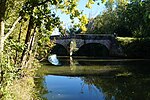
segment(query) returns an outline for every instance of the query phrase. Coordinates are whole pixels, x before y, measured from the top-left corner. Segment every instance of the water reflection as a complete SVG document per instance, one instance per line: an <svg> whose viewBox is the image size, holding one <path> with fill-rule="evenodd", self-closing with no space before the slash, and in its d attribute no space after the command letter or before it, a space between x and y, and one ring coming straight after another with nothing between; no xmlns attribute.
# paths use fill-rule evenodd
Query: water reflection
<svg viewBox="0 0 150 100"><path fill-rule="evenodd" d="M47 100L149 100L150 98L150 88L149 83L150 85L150 79L142 78L142 79L130 77L131 78L123 78L107 79L101 78L97 76L76 77L72 77L58 76L49 75L44 77L45 80L44 83L45 88L48 90L48 93L43 96L47 98Z"/></svg>
<svg viewBox="0 0 150 100"><path fill-rule="evenodd" d="M72 71L76 71L78 65L79 66L80 66L77 60L76 60L71 57L70 57L69 61L70 59L70 68Z"/></svg>
<svg viewBox="0 0 150 100"><path fill-rule="evenodd" d="M104 60L98 59L94 60L86 59L78 59L78 60L71 58L68 59L61 59L61 61L65 65L57 67L51 66L50 65L46 66L45 65L39 70L42 70L43 76L42 74L43 80L42 82L41 80L41 84L43 84L45 90L49 90L42 96L44 97L48 99L46 100L149 100L150 98L150 66L149 68L150 63L149 60L125 60L117 59L111 60L113 59ZM116 73L110 74L110 70L114 69L118 72ZM109 71L103 72L103 71L107 69L109 69ZM65 76L55 76L57 75L67 75ZM104 67L104 70L99 70ZM128 73L132 73L133 74L128 75ZM124 73L127 73L127 75L124 75ZM110 77L105 77L108 76Z"/></svg>
<svg viewBox="0 0 150 100"><path fill-rule="evenodd" d="M150 78L146 78L142 77L141 78L133 77L124 78L118 77L120 78L106 79L102 78L104 79L102 79L98 77L94 76L96 77L84 77L84 79L83 79L85 82L94 84L98 89L102 89L104 94L106 98L104 99L109 100L113 98L115 98L117 100L149 100L150 98L150 86L147 85L150 84Z"/></svg>
<svg viewBox="0 0 150 100"><path fill-rule="evenodd" d="M129 72L131 72L135 74L149 74L150 72L150 59L91 59L93 58L88 59L90 58L86 59L88 58L84 59L86 58L75 59L71 57L69 59L67 58L63 59L65 58L59 58L61 63L62 63L63 66L70 66L70 69L75 71L77 69L80 67L87 66L85 67L89 66L87 67L92 67L94 68L96 66L100 67L104 67L107 68L105 67L110 66L112 68L119 68L120 71L123 71L121 70L125 71L125 70Z"/></svg>
<svg viewBox="0 0 150 100"><path fill-rule="evenodd" d="M57 65L55 66L61 65L58 59L56 54L55 54L48 56L48 58L49 63L53 64L51 65Z"/></svg>
<svg viewBox="0 0 150 100"><path fill-rule="evenodd" d="M48 75L49 76L45 76L45 84L44 82L45 87L49 90L49 93L43 96L45 97L49 100L101 100L105 98L103 93L93 85L89 85L84 83L84 82L81 78L75 77L56 76Z"/></svg>

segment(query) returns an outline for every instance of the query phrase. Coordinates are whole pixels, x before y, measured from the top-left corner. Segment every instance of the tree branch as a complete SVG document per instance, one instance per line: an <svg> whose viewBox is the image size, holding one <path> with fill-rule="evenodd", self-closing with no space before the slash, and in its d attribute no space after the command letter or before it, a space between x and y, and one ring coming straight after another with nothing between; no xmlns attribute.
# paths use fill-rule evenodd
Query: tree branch
<svg viewBox="0 0 150 100"><path fill-rule="evenodd" d="M8 33L5 35L4 40L8 38L8 37L13 31L16 25L22 17L21 16L17 18L17 19L12 26Z"/></svg>
<svg viewBox="0 0 150 100"><path fill-rule="evenodd" d="M45 0L45 1L37 3L33 3L35 4L30 8L34 8L34 7L42 5L50 1L51 0Z"/></svg>
<svg viewBox="0 0 150 100"><path fill-rule="evenodd" d="M39 3L36 5L41 5L46 3L50 1L51 0L46 0L44 1Z"/></svg>

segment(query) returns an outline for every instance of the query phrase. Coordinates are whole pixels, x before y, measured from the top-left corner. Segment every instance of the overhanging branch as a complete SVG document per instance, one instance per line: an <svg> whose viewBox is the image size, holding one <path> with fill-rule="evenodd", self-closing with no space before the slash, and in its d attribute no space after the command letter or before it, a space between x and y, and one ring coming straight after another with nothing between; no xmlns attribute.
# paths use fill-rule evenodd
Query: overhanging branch
<svg viewBox="0 0 150 100"><path fill-rule="evenodd" d="M6 40L8 37L13 31L16 25L22 17L21 16L17 18L17 19L12 26L8 33L4 36L4 40Z"/></svg>

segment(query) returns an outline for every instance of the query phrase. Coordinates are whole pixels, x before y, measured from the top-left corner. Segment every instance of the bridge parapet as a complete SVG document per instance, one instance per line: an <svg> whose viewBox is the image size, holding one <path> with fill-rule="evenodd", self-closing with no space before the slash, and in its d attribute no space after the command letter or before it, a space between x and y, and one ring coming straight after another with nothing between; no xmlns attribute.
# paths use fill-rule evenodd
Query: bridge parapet
<svg viewBox="0 0 150 100"><path fill-rule="evenodd" d="M57 40L62 39L83 39L85 40L88 39L86 40L93 39L91 40L95 39L99 39L97 40L104 39L109 39L114 38L114 35L108 34L79 34L75 35L63 35L65 36L60 35L50 36L51 41L52 40L57 39Z"/></svg>

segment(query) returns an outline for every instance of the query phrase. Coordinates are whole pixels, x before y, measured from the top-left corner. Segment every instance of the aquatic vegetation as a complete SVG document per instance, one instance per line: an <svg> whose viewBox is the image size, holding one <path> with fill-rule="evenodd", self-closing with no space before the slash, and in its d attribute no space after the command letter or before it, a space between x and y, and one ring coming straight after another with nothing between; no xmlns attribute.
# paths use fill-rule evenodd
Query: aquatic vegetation
<svg viewBox="0 0 150 100"><path fill-rule="evenodd" d="M115 67L109 66L75 66L77 65L70 66L72 65L68 66L50 66L50 64L45 64L47 63L43 64L41 68L39 68L41 69L37 71L38 75L41 74L42 76L42 73L54 75L62 75L77 76L92 75L104 75L102 76L107 75L111 75L109 76L114 75L116 75L114 74L120 72L119 68L114 66Z"/></svg>
<svg viewBox="0 0 150 100"><path fill-rule="evenodd" d="M130 72L122 72L124 73L119 73L115 76L120 77L127 77L132 75L132 73Z"/></svg>

